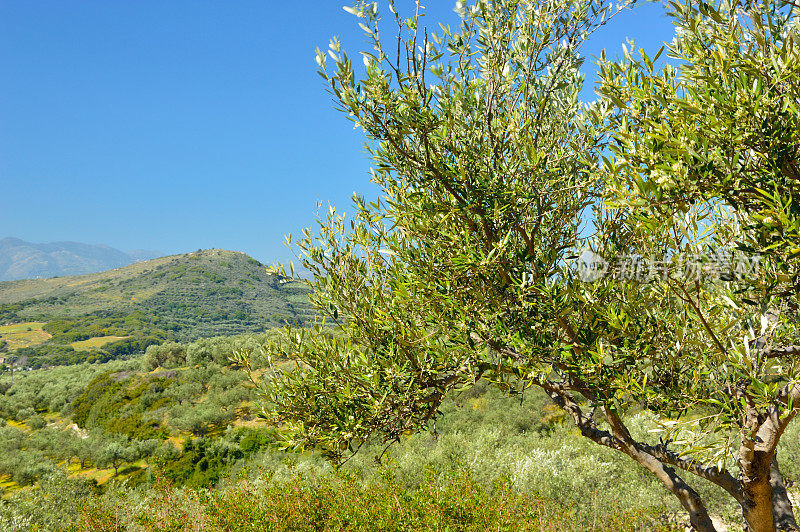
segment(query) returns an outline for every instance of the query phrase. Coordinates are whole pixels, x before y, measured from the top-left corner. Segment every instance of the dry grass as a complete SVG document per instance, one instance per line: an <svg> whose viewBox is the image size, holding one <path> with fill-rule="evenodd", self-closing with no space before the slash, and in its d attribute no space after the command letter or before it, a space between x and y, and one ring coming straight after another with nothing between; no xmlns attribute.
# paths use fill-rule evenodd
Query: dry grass
<svg viewBox="0 0 800 532"><path fill-rule="evenodd" d="M2 491L4 498L10 496L14 492L20 489L19 485L12 480L10 475L2 475L0 478L0 491Z"/></svg>
<svg viewBox="0 0 800 532"><path fill-rule="evenodd" d="M45 323L39 322L26 322L22 323L0 326L0 340L6 341L11 350L39 345L51 338L51 335L42 329Z"/></svg>
<svg viewBox="0 0 800 532"><path fill-rule="evenodd" d="M82 290L90 290L98 286L131 279L143 274L154 271L158 266L165 265L177 260L181 256L175 256L163 257L129 265L125 267L98 273L77 276L22 280L3 283L0 287L0 300L7 303L11 303L55 295L61 296ZM102 295L97 299L108 299L108 295ZM114 300L120 297L115 295Z"/></svg>
<svg viewBox="0 0 800 532"><path fill-rule="evenodd" d="M76 351L85 351L101 349L104 345L128 338L131 336L103 336L88 339L86 340L74 342L70 344Z"/></svg>
<svg viewBox="0 0 800 532"><path fill-rule="evenodd" d="M6 419L6 425L28 432L31 430L29 426L25 423L10 419Z"/></svg>

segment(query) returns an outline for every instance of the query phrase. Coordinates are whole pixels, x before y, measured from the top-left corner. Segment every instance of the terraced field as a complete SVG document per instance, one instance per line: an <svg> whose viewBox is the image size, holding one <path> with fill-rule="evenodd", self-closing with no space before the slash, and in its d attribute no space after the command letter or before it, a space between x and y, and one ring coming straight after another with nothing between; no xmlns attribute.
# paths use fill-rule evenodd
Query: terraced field
<svg viewBox="0 0 800 532"><path fill-rule="evenodd" d="M5 325L0 326L0 340L4 341L8 344L8 348L11 350L39 345L50 339L51 335L41 328L46 324L42 322L26 322L22 323Z"/></svg>

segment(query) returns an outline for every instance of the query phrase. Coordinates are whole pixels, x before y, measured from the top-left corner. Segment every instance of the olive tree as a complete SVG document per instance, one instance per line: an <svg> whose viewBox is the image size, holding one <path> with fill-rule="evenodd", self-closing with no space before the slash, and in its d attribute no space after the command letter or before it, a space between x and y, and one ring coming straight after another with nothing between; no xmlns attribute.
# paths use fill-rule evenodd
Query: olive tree
<svg viewBox="0 0 800 532"><path fill-rule="evenodd" d="M700 434L718 437L717 456L731 459L702 471L705 478L725 488L740 504L749 530L798 529L778 466L776 451L782 433L795 416L800 390L797 385L797 301L800 277L800 223L798 205L800 198L800 49L797 7L783 2L722 2L672 4L671 12L677 31L667 50L676 66L655 67L645 51L629 52L622 61L601 63L601 92L617 109L610 121L613 155L604 166L606 193L616 211L634 212L637 226L651 235L666 235L677 218L702 208L709 213L702 224L707 247L726 247L760 258L759 274L750 279L707 285L668 279L669 289L684 301L693 323L700 325L705 344L678 352L699 370L701 389L685 395L684 408L705 415ZM704 457L689 445L678 445L682 454L693 457L700 466ZM674 433L686 426L677 422L665 441L683 440ZM677 248L688 243L685 238L674 241ZM725 463L734 463L738 470L728 471ZM683 332L688 324L682 323L675 331Z"/></svg>
<svg viewBox="0 0 800 532"><path fill-rule="evenodd" d="M708 135L704 129L709 112L726 119L723 95L709 88L702 108L692 100L714 80L716 53L759 54L758 46L792 54L794 44L781 45L777 36L736 45L737 34L757 34L759 24L739 24L741 9L672 5L678 33L669 51L684 62L657 72L650 57L601 62L601 95L595 103L581 104L581 46L617 11L610 3L563 0L496 0L457 5L462 23L428 33L420 4L410 18L403 18L389 1L389 25L383 23L375 3L360 3L350 8L373 46L357 69L336 40L316 58L336 104L366 134L373 179L383 194L374 202L356 196L352 220L331 209L298 245L314 278L312 301L326 321L305 329L287 329L283 344L267 345L265 350L288 355L297 363L293 371L274 370L263 387L265 414L278 424L288 446L314 446L336 461L344 460L370 439L396 440L406 433L425 429L447 394L485 379L511 394L536 385L568 412L583 436L627 455L651 473L679 500L697 530L714 530L706 505L686 475L720 486L739 502L750 530L774 530L773 510L782 527L796 526L774 456L778 438L794 414L795 385L791 341L796 335L792 303L792 257L763 239L764 225L752 226L766 195L752 189L744 202L739 192L748 186L737 176L720 183L740 122L729 120ZM724 249L773 252L754 276L724 270L712 283L702 277L710 264L698 260L698 277L680 275L680 258ZM636 441L625 424L625 412L645 407L662 419L661 441ZM605 276L586 275L579 262L600 262L600 256L612 262ZM762 163L752 162L753 179L779 184ZM752 19L778 24L779 8ZM715 56L706 63L696 61L690 46ZM641 257L662 257L644 276ZM759 64L744 69L755 77L768 62L759 56ZM789 36L790 26L782 24L774 31ZM780 280L788 294L776 293L775 280ZM682 185L672 187L672 174L680 174ZM771 205L787 216L786 202ZM731 469L734 447L740 474ZM786 193L767 186L767 195ZM778 230L777 241L792 236ZM246 351L238 361L248 367Z"/></svg>

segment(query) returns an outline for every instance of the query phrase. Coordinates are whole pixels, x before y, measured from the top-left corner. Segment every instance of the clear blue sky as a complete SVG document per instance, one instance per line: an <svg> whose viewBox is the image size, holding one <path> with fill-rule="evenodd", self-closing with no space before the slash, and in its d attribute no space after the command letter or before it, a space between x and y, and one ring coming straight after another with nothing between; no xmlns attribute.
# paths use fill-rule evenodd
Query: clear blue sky
<svg viewBox="0 0 800 532"><path fill-rule="evenodd" d="M282 236L313 225L318 198L346 211L353 191L371 192L361 134L333 108L315 68L314 49L326 47L331 36L338 35L352 55L364 45L354 17L342 11L343 0L275 1L63 1L3 0L0 4L0 237L13 236L36 242L67 240L106 244L122 249L144 248L173 253L213 247L240 250L268 263L289 258ZM601 31L586 51L595 54L602 48L618 56L626 36L653 51L672 36L672 28L660 4L644 4ZM427 22L457 23L452 0L431 0Z"/></svg>

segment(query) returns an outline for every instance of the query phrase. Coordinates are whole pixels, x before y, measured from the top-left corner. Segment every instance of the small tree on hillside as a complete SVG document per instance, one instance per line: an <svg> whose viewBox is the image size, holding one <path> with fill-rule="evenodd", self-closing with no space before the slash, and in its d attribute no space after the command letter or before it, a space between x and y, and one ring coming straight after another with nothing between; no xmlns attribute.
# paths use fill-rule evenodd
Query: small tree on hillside
<svg viewBox="0 0 800 532"><path fill-rule="evenodd" d="M102 449L97 458L98 465L104 467L112 467L114 470L114 476L116 477L121 466L128 461L131 455L131 451L130 446L126 440L121 440L111 442Z"/></svg>
<svg viewBox="0 0 800 532"><path fill-rule="evenodd" d="M687 472L722 487L739 502L750 531L797 527L775 457L777 441L796 410L795 355L797 282L794 196L779 188L796 164L796 121L786 131L776 126L779 117L797 115L797 92L786 81L798 59L793 19L776 4L672 5L678 34L671 51L686 63L657 74L650 57L602 66L603 98L591 105L579 104L581 44L614 13L609 3L571 0L481 0L468 7L459 2L462 24L433 34L422 27L422 6L406 20L389 4L398 45L384 48L377 4L363 3L347 9L357 15L374 49L363 53L363 76L334 39L327 55L318 51L318 63L338 106L366 133L381 199L372 203L356 197L356 215L349 221L331 209L316 233L307 232L300 245L308 269L315 274L313 303L343 334L333 335L321 325L308 329L288 329L284 344L266 347L297 360L296 371L276 372L264 390L269 413L280 425L289 446L316 446L334 460L343 460L370 438L395 439L425 427L449 392L485 379L511 394L538 385L569 413L584 437L627 454L656 477L684 506L696 530L715 530L704 502L685 478ZM678 258L733 248L769 253L757 277L722 270L716 283L689 279L674 270ZM662 257L662 269L635 282L622 278L623 267L642 273L642 260L616 266L616 275L586 279L574 264L587 246L606 258ZM624 423L626 410L643 407L657 413L665 426L660 443L635 440ZM763 129L726 115L738 98L757 109ZM678 173L681 183L673 188L669 176ZM759 133L775 140L759 145Z"/></svg>

